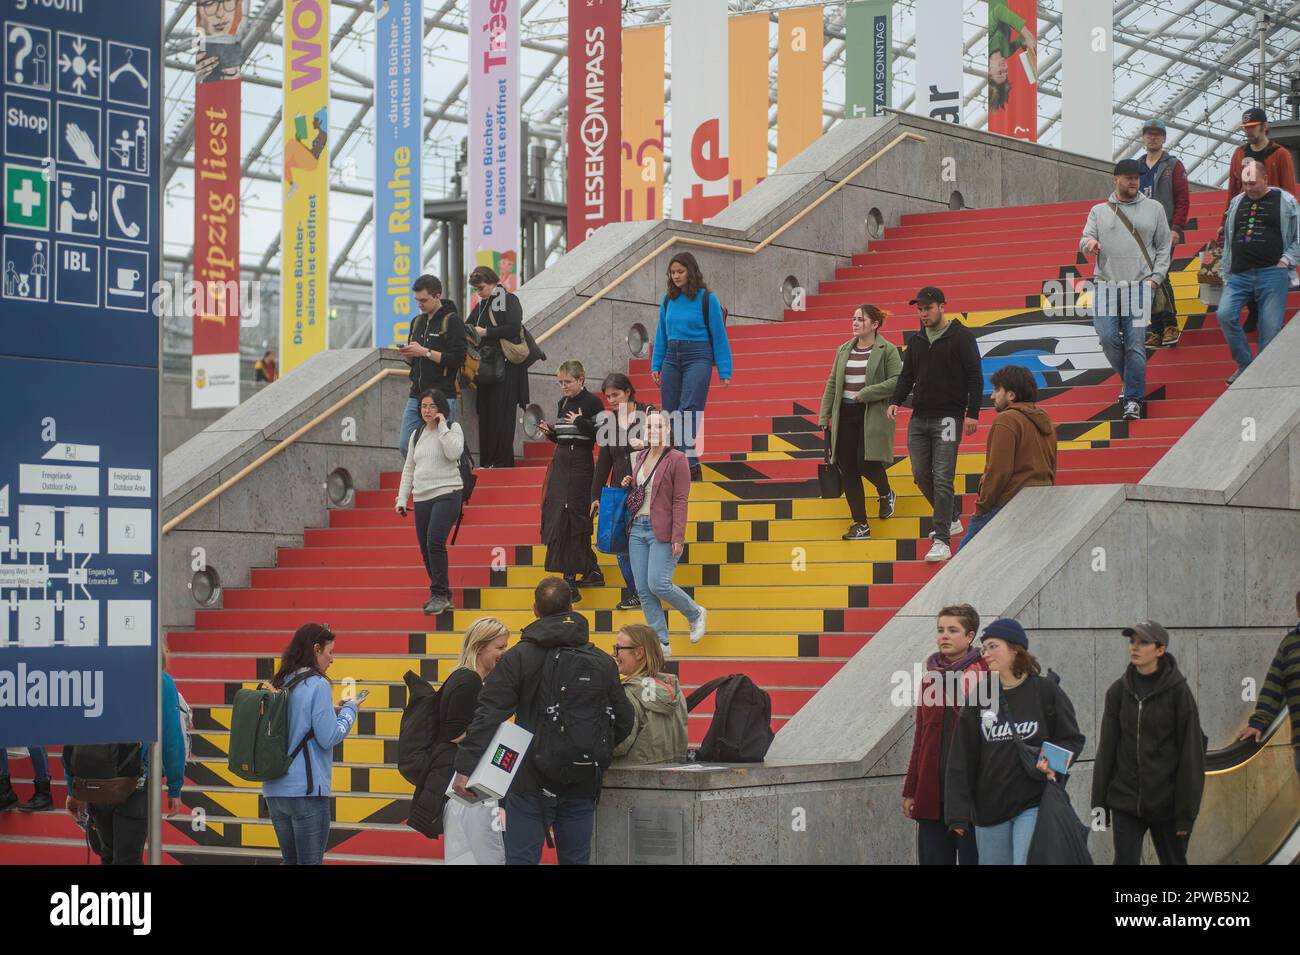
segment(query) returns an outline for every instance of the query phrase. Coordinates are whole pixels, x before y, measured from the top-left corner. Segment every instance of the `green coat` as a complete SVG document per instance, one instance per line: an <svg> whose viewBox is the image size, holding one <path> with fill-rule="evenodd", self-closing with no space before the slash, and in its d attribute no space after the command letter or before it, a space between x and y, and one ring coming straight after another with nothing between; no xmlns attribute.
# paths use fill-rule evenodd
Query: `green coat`
<svg viewBox="0 0 1300 955"><path fill-rule="evenodd" d="M887 409L902 368L902 358L898 348L879 336L868 364L866 375L867 384L859 397L868 404L864 419L863 460L884 462L891 465L894 461L895 423L888 418ZM819 414L819 424L823 427L830 423L832 462L834 458L843 394L844 369L856 339L849 339L837 352L825 389Z"/></svg>

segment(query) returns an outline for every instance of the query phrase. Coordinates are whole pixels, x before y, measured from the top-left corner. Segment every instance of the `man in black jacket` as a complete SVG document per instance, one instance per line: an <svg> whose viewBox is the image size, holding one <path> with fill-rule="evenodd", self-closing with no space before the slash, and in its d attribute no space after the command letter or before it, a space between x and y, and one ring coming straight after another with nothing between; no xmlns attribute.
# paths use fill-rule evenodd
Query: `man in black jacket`
<svg viewBox="0 0 1300 955"><path fill-rule="evenodd" d="M1173 656L1168 653L1169 635L1159 623L1147 621L1121 631L1129 640L1130 663L1123 677L1111 685L1106 695L1093 777L1092 806L1106 809L1110 813L1116 865L1136 865L1141 863L1143 836L1149 830L1161 865L1186 865L1188 840L1203 796L1205 766L1205 742L1194 697Z"/></svg>
<svg viewBox="0 0 1300 955"><path fill-rule="evenodd" d="M411 324L408 343L399 349L404 360L411 366L409 375L411 387L400 427L399 450L405 458L413 434L422 424L419 411L419 400L424 391L433 388L440 390L447 397L450 408L448 423L454 423L458 419L459 404L455 385L459 370L465 361L467 350L466 326L458 314L454 303L442 299L442 284L434 275L423 274L414 282L413 291L418 313Z"/></svg>
<svg viewBox="0 0 1300 955"><path fill-rule="evenodd" d="M514 715L518 726L535 735L506 797L504 840L507 864L538 864L547 830L553 828L558 859L561 864L587 864L590 860L595 809L603 767L592 766L590 776L577 783L559 784L544 777L536 763L542 736L538 730L547 717L543 668L555 648L589 646L587 618L573 611L569 586L561 577L546 577L536 587L534 609L538 619L523 629L520 642L502 656L482 687L475 716L459 746L455 764L454 790L465 799L476 798L465 785L500 724ZM588 688L589 695L602 694L612 725L606 758L632 730L634 715L612 658L605 656L598 667L603 685Z"/></svg>
<svg viewBox="0 0 1300 955"><path fill-rule="evenodd" d="M945 318L945 296L939 288L925 286L910 303L916 305L922 325L921 331L912 335L907 344L903 365L887 415L894 421L902 404L912 396L912 414L908 431L908 448L914 480L933 509L933 543L924 560L931 562L945 561L951 557L950 536L961 533L960 498L953 495L958 448L963 435L970 436L976 432L983 391L983 375L978 347L971 332L958 321Z"/></svg>

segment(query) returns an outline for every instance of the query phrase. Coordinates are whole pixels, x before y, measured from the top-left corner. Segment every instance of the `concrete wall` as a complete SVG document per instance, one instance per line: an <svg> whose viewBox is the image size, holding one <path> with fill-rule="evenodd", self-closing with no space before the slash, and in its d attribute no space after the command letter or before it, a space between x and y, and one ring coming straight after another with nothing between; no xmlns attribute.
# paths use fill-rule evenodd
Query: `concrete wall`
<svg viewBox="0 0 1300 955"><path fill-rule="evenodd" d="M226 413L226 409L196 409L191 406L190 379L184 376L167 375L163 377L162 396L162 451L164 456L170 453ZM241 384L241 403L246 401L263 386L244 380Z"/></svg>

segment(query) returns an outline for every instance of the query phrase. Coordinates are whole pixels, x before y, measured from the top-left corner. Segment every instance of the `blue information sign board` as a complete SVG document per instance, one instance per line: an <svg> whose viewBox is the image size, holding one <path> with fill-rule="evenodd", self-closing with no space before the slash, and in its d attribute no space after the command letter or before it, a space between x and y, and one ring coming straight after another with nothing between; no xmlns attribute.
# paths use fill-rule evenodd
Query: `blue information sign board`
<svg viewBox="0 0 1300 955"><path fill-rule="evenodd" d="M155 309L161 265L160 161L163 0L0 0L3 125L0 227L0 645L0 746L156 740L160 451L159 447L160 319Z"/></svg>

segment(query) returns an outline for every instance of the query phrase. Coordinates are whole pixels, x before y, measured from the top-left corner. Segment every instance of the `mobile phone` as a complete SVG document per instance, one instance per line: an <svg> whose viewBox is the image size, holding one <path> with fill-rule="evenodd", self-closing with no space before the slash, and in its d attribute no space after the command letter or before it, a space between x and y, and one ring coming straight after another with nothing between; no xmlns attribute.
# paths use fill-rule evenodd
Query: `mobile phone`
<svg viewBox="0 0 1300 955"><path fill-rule="evenodd" d="M369 696L369 690L362 690L354 696L350 698L350 701L355 702L358 706Z"/></svg>

